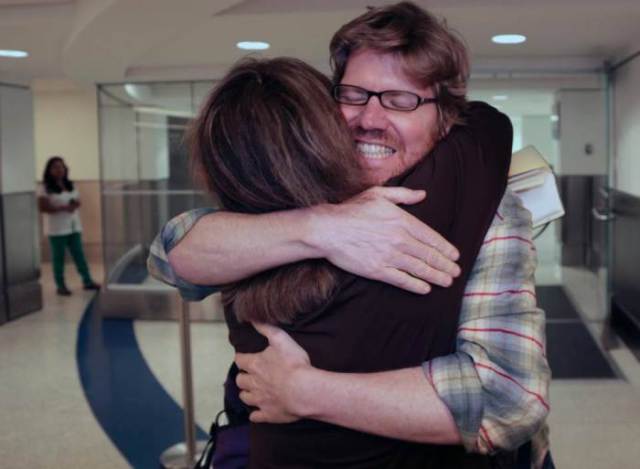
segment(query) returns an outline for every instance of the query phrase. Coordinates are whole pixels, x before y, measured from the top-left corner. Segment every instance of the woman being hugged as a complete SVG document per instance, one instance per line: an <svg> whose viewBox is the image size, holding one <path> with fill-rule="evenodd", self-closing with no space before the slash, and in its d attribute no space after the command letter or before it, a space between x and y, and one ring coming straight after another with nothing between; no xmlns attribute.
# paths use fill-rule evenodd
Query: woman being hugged
<svg viewBox="0 0 640 469"><path fill-rule="evenodd" d="M48 236L50 244L54 277L58 295L67 296L71 295L71 291L67 288L64 277L65 251L69 249L77 269L82 278L84 290L98 290L101 286L93 281L84 255L81 236L82 228L78 211L80 204L79 195L68 175L68 168L61 156L53 156L47 162L43 172L42 183L38 199L39 210L45 215L45 232Z"/></svg>

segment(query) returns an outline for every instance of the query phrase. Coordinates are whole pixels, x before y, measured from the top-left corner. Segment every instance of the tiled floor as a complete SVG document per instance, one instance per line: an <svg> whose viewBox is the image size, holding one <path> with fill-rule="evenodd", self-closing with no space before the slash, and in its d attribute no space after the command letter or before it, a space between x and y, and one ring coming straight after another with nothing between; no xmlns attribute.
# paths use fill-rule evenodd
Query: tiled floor
<svg viewBox="0 0 640 469"><path fill-rule="evenodd" d="M74 295L69 298L56 297L50 278L50 267L45 265L43 271L45 306L44 310L0 327L0 468L125 468L130 466L99 426L88 405L79 380L75 355L78 324L91 295L81 290L76 276L69 276ZM640 451L640 365L625 347L611 351L610 357L617 369L625 376L626 380L554 381L552 385L551 437L554 457L558 468L629 469L639 467ZM198 323L192 325L192 339L197 423L205 429L221 405L222 393L221 385L232 355L223 323ZM154 374L174 400L181 402L181 383L179 369L178 327L175 323L135 321L135 335L144 357ZM598 292L589 286L594 280L582 272L563 272L569 295L586 319L590 330L597 338L601 332ZM101 278L98 265L93 267L97 278Z"/></svg>

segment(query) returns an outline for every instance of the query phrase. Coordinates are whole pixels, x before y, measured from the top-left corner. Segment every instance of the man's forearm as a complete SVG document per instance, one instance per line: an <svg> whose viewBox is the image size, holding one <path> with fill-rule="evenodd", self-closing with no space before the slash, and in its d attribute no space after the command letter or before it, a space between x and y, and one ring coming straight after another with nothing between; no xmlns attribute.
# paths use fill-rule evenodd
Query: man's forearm
<svg viewBox="0 0 640 469"><path fill-rule="evenodd" d="M250 215L227 212L218 212L201 217L181 241L169 252L168 258L176 274L189 282L201 285L219 285L244 279L259 272L285 264L305 259L320 257L317 251L308 243L304 241L309 227L307 210L301 209L258 215Z"/></svg>
<svg viewBox="0 0 640 469"><path fill-rule="evenodd" d="M308 208L257 215L251 215L222 212L204 215L203 209L193 210L169 220L152 244L149 259L149 272L160 280L185 290L196 290L204 285L219 285L244 279L257 273L289 263L312 258L324 258L341 269L363 277L384 282L415 293L428 293L430 284L449 286L453 277L459 275L459 267L454 263L458 256L458 251L439 234L402 209L397 204L415 204L425 197L424 191L415 191L399 187L373 187L341 204L323 204Z"/></svg>
<svg viewBox="0 0 640 469"><path fill-rule="evenodd" d="M454 421L448 409L438 396L424 374L421 367L375 373L359 374L329 372L313 368L301 370L290 387L296 413L304 417L319 420L357 430L408 441L439 444L460 444L461 440Z"/></svg>

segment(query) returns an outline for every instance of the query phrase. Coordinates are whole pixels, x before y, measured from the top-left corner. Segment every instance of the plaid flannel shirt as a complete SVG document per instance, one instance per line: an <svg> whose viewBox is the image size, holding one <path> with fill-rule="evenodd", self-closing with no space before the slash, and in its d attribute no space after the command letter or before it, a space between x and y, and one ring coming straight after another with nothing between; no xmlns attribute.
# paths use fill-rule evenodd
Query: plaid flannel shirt
<svg viewBox="0 0 640 469"><path fill-rule="evenodd" d="M423 368L426 376L453 416L465 447L472 452L492 453L500 449L515 449L532 438L532 468L540 465L548 449L548 433L545 420L549 411L548 396L550 373L545 354L544 312L536 307L534 273L537 261L532 237L530 213L523 207L518 197L508 190L503 198L474 265L465 292L460 316L455 353L425 362ZM218 291L215 287L193 285L178 277L168 263L167 254L186 234L199 218L215 210L211 209L197 209L182 214L169 221L153 242L148 262L149 273L158 279L177 287L185 299L198 300Z"/></svg>

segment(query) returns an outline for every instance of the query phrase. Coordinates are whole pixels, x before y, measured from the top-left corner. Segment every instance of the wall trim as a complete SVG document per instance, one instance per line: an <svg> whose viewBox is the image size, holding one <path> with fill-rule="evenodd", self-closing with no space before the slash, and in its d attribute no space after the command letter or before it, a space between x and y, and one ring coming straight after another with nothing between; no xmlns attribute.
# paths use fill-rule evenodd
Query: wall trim
<svg viewBox="0 0 640 469"><path fill-rule="evenodd" d="M640 56L640 50L638 50L615 64L611 66L610 71L613 72L626 65L634 60L638 57Z"/></svg>
<svg viewBox="0 0 640 469"><path fill-rule="evenodd" d="M17 84L15 83L11 83L0 81L0 86L22 89L26 90L30 90L30 87L26 85Z"/></svg>

